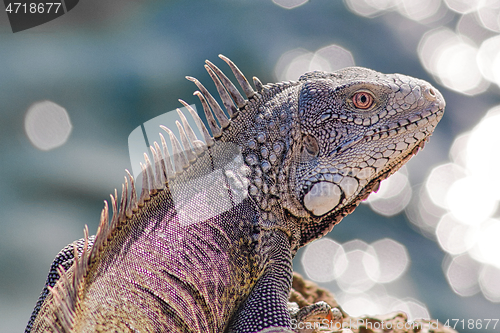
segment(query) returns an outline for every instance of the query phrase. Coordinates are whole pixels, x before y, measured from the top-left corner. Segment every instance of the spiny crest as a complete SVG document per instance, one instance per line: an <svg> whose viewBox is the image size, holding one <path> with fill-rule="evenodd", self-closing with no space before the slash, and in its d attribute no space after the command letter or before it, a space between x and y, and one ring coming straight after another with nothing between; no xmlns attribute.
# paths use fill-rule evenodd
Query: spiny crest
<svg viewBox="0 0 500 333"><path fill-rule="evenodd" d="M86 226L84 230L84 237L85 241L80 258L78 254L77 246L74 246L74 253L73 274L71 279L68 273L64 271L60 265L58 268L59 280L53 288L49 286L48 288L53 297L53 303L57 310L55 311L53 317L48 316L44 318L46 324L50 327L53 332L62 333L69 333L73 327L77 302L77 293L84 279L85 274L88 269L90 254L88 250L88 227Z"/></svg>
<svg viewBox="0 0 500 333"><path fill-rule="evenodd" d="M200 132L203 136L203 140L198 139L181 110L177 109L181 122L175 122L180 134L180 142L171 130L164 126L160 126L168 135L173 150L170 155L164 135L160 133L160 144L154 142L150 148L153 164L149 159L148 155L144 153L144 163L141 163L142 175L142 191L138 197L136 190L134 179L128 170L123 184L121 197L118 205L118 195L116 189L114 195L110 195L112 212L110 221L108 202L104 200L104 207L101 213L100 222L93 245L88 249L88 227L84 229L85 244L83 251L79 257L76 245L74 246L75 258L72 275L59 268L60 278L54 287L50 289L54 302L54 318L48 320L47 324L55 332L70 332L73 325L79 287L83 284L89 265L95 262L106 245L111 239L117 227L126 223L158 192L167 188L168 182L183 172L200 156L210 147L214 145L216 139L221 137L224 129L230 126L230 122L236 118L241 110L248 102L222 71L207 59L205 68L215 84L217 90L229 118L216 100L198 80L192 77L185 77L190 81L194 82L200 91L193 93L200 99L212 136L194 109L183 100L179 100L192 116ZM228 64L247 98L252 98L256 93L242 73L234 63L222 55L218 56ZM262 91L262 83L254 76L253 81L258 91Z"/></svg>

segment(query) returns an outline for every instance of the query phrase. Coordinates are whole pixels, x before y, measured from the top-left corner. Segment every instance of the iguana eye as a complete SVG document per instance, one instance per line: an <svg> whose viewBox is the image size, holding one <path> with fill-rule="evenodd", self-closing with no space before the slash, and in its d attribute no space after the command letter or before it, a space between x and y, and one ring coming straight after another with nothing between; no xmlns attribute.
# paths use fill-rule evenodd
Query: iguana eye
<svg viewBox="0 0 500 333"><path fill-rule="evenodd" d="M373 105L374 99L372 94L368 92L364 91L360 91L360 92L355 93L352 98L352 101L355 107L359 109L367 109L371 107Z"/></svg>

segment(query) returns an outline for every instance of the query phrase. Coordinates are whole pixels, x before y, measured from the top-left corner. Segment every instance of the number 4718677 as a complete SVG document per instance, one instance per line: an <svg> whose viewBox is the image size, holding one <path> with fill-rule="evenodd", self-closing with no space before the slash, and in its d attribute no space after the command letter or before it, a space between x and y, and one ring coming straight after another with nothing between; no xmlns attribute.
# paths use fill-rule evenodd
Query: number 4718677
<svg viewBox="0 0 500 333"><path fill-rule="evenodd" d="M490 328L495 329L500 319L476 319L478 320L471 319L465 320L467 319L447 319L443 326L450 327L454 329L460 328L465 329L465 328L478 330L479 329L486 329Z"/></svg>
<svg viewBox="0 0 500 333"><path fill-rule="evenodd" d="M57 3L9 3L6 9L7 12L16 14L19 13L23 13L25 14L30 13L34 14L37 13L41 14L45 13L49 14L50 13L57 13L61 5L61 1Z"/></svg>

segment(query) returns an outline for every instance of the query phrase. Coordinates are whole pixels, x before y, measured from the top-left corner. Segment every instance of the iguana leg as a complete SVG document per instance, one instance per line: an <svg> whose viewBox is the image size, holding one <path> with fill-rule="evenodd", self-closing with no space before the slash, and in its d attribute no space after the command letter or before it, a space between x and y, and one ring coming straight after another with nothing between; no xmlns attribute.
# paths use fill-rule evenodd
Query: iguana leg
<svg viewBox="0 0 500 333"><path fill-rule="evenodd" d="M269 258L264 272L255 285L247 299L239 308L229 328L229 332L234 333L243 333L258 332L268 328L274 328L264 332L290 332L291 322L290 314L287 307L287 303L292 280L292 260L289 242L286 236L281 232L274 232L266 243L270 246L262 245L269 248L268 254Z"/></svg>
<svg viewBox="0 0 500 333"><path fill-rule="evenodd" d="M32 313L29 321L25 330L25 333L29 333L41 307L45 299L49 293L48 286L53 287L59 279L58 267L64 268L64 272L71 267L74 261L74 247L76 247L79 257L83 251L85 240L82 238L70 244L65 247L57 254L52 263L50 267L47 279L44 287L40 295ZM88 242L88 247L91 247L94 242L95 235L89 237Z"/></svg>

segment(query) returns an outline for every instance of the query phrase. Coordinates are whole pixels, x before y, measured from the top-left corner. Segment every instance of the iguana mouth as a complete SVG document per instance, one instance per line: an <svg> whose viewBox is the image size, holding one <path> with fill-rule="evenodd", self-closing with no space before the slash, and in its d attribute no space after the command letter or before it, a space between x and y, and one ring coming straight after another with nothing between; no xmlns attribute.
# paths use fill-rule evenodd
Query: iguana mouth
<svg viewBox="0 0 500 333"><path fill-rule="evenodd" d="M361 180L355 177L343 176L341 181L338 183L322 180L312 183L304 189L303 203L304 207L314 215L319 217L328 214L334 210L344 207L355 200L365 187L367 182L382 181L395 172L423 147L428 139L427 135L420 141L406 154L389 164L378 172L379 176L371 179L362 185Z"/></svg>
<svg viewBox="0 0 500 333"><path fill-rule="evenodd" d="M383 125L376 129L368 131L364 136L367 141L376 140L392 136L409 131L414 131L416 135L418 132L414 130L420 128L424 128L430 124L437 125L444 112L445 105L445 101L442 95L431 86L429 86L423 90L423 95L430 104L420 112L410 114L406 117L388 124ZM412 112L410 109L404 112ZM418 110L418 105L414 108Z"/></svg>
<svg viewBox="0 0 500 333"><path fill-rule="evenodd" d="M436 122L433 126L437 125L437 123L441 118L444 112L444 107L440 107L436 105L428 108L418 114L413 115L409 117L405 120L394 123L387 125L382 126L375 130L371 130L366 133L363 138L363 139L367 140L365 142L377 140L382 139L402 133L409 131L413 131L418 128L423 128L427 126L432 122Z"/></svg>

